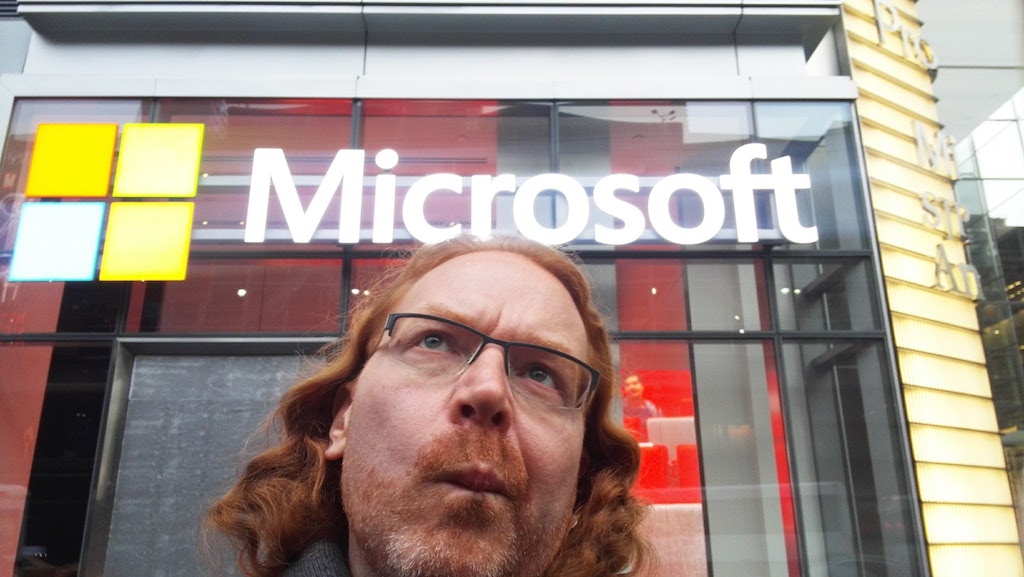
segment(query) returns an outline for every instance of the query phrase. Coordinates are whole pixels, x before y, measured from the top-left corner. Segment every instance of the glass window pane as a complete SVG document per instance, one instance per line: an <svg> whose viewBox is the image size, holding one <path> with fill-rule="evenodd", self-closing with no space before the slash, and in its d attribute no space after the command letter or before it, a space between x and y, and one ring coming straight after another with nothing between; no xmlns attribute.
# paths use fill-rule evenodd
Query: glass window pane
<svg viewBox="0 0 1024 577"><path fill-rule="evenodd" d="M1024 179L1008 179L1004 180L981 180L989 217L997 221L997 227L1024 227Z"/></svg>
<svg viewBox="0 0 1024 577"><path fill-rule="evenodd" d="M808 568L807 577L828 577L838 574L919 575L913 526L917 503L909 495L899 421L883 345L873 342L819 342L783 345L792 458Z"/></svg>
<svg viewBox="0 0 1024 577"><path fill-rule="evenodd" d="M61 307L61 303L65 282L8 282L10 258L0 258L0 333L5 334L36 333L49 333L56 332Z"/></svg>
<svg viewBox="0 0 1024 577"><path fill-rule="evenodd" d="M6 529L0 532L0 573L13 573L12 560L22 567L34 566L40 573L57 574L76 568L83 540L86 513L104 401L110 357L109 345L100 347L23 345L0 345L0 391L6 398L0 405L0 443L4 466L0 468L0 523ZM18 533L17 527L21 527L20 550Z"/></svg>
<svg viewBox="0 0 1024 577"><path fill-rule="evenodd" d="M794 515L779 383L773 347L769 342L693 344L693 367L696 386L696 410L705 486L712 572L716 577L739 577L753 575L787 576L799 559L796 543L797 528Z"/></svg>
<svg viewBox="0 0 1024 577"><path fill-rule="evenodd" d="M645 260L618 260L601 268L613 269L616 282L616 298L613 311L620 330L687 330L689 323L686 304L687 288L686 264L682 261Z"/></svg>
<svg viewBox="0 0 1024 577"><path fill-rule="evenodd" d="M350 286L348 298L348 309L347 322L351 322L353 312L359 308L365 297L370 295L376 285L389 271L391 266L400 263L400 259L353 259Z"/></svg>
<svg viewBox="0 0 1024 577"><path fill-rule="evenodd" d="M990 270L987 278L995 285L987 296L991 299L1024 302L1024 256L1024 226L1005 227L998 221L994 221L992 227L995 238L995 245L998 252L998 264L1001 264L1002 270L994 269ZM1021 199L1024 200L1024 194Z"/></svg>
<svg viewBox="0 0 1024 577"><path fill-rule="evenodd" d="M636 221L638 231L632 235L622 232L627 222L601 209L591 199L590 220L578 242L588 243L598 242L612 244L635 241L611 241L595 235L595 226L616 230L609 237L639 235L639 242L671 244L662 234L667 227L655 228L649 215L667 213L676 226L694 228L704 221L704 203L696 193L682 187L663 204L650 204L651 188L664 177L678 173L692 173L706 178L709 185L717 185L719 176L729 172L729 160L734 150L750 140L752 123L749 104L722 102L711 103L655 102L625 104L571 104L559 106L559 172L573 177L582 183L592 198L597 180L609 175L623 173L639 177L640 190L635 194L617 190L616 197L637 210L615 209L616 214ZM709 242L735 243L735 222L732 210L727 208L723 227ZM731 207L731 192L723 191L724 206Z"/></svg>
<svg viewBox="0 0 1024 577"><path fill-rule="evenodd" d="M9 282L8 277L10 266L10 258L0 258L0 334L75 332L114 332L122 297L123 283L48 282Z"/></svg>
<svg viewBox="0 0 1024 577"><path fill-rule="evenodd" d="M156 122L201 123L205 126L192 238L194 245L241 242L246 221L255 150L259 148L282 149L303 210L307 208L339 150L350 148L352 103L347 100L281 99L160 99ZM292 241L278 197L280 190L272 186L268 206L266 239ZM318 230L323 237L336 240L340 207L339 194L335 193L327 207Z"/></svg>
<svg viewBox="0 0 1024 577"><path fill-rule="evenodd" d="M1024 341L1024 304L1017 302L993 302L979 302L978 314L985 351L987 368L999 426L1001 430L1011 430L1024 424L1024 389L1020 386L1024 379L1024 349L1021 345ZM1013 291L1020 291L1021 281L1016 281Z"/></svg>
<svg viewBox="0 0 1024 577"><path fill-rule="evenodd" d="M19 541L17 531L10 529L22 526L22 518L26 501L39 421L52 354L52 346L20 346L0 345L0 363L4 368L0 373L0 392L5 400L0 405L0 454L5 459L0 471L0 524L5 529L0 532L0 573L7 575L14 573L14 561L18 554Z"/></svg>
<svg viewBox="0 0 1024 577"><path fill-rule="evenodd" d="M495 101L407 101L371 100L364 103L363 145L369 156L384 148L391 148L398 152L399 162L391 172L405 177L447 172L461 175L514 173L528 176L549 171L548 143L550 107L544 104L510 103ZM375 164L367 169L370 174L381 173Z"/></svg>
<svg viewBox="0 0 1024 577"><path fill-rule="evenodd" d="M702 261L686 263L688 304L693 330L723 330L743 333L747 330L768 330L771 323L767 304L762 297L765 293L765 277L763 263L759 261Z"/></svg>
<svg viewBox="0 0 1024 577"><path fill-rule="evenodd" d="M120 311L123 298L123 283L111 282L70 282L65 284L57 330L61 332L114 332L116 325L118 312Z"/></svg>
<svg viewBox="0 0 1024 577"><path fill-rule="evenodd" d="M1016 121L986 121L972 133L976 147L976 154L979 170L979 176L986 179L993 178L1011 178L1020 179L1024 178L1024 147L1022 147L1021 135Z"/></svg>
<svg viewBox="0 0 1024 577"><path fill-rule="evenodd" d="M864 196L858 147L854 137L851 106L846 103L809 103L763 102L754 104L757 141L766 144L768 160L789 156L794 174L809 174L811 190L796 190L797 212L801 227L816 226L819 240L816 244L783 244L785 248L798 249L814 248L835 249L867 248L868 244ZM755 173L773 172L766 160Z"/></svg>
<svg viewBox="0 0 1024 577"><path fill-rule="evenodd" d="M881 328L877 298L868 262L860 260L809 263L803 262L775 262L774 269L776 298L781 329L817 331L832 330L877 330Z"/></svg>
<svg viewBox="0 0 1024 577"><path fill-rule="evenodd" d="M341 262L333 259L277 259L247 260L195 260L190 263L187 280L179 282L133 283L126 329L131 332L191 333L222 332L257 332L336 333L340 327Z"/></svg>
<svg viewBox="0 0 1024 577"><path fill-rule="evenodd" d="M382 149L390 148L398 152L398 163L390 172L397 176L393 213L374 215L364 209L363 230L375 227L383 231L395 230L394 242L410 241L409 227L414 225L402 215L407 209L423 217L425 227L441 229L460 224L465 233L474 225L482 235L489 230L512 234L519 233L512 220L512 190L495 194L486 213L481 212L474 224L471 208L470 179L472 175L515 175L519 183L532 176L550 172L550 105L488 101L403 101L373 100L364 102L363 144L368 157L367 176L383 172L372 159ZM421 206L405 203L409 187L424 176L445 173L461 176L462 194L441 186L429 194Z"/></svg>
<svg viewBox="0 0 1024 577"><path fill-rule="evenodd" d="M149 102L137 99L18 99L15 103L3 156L3 161L0 165L0 199L17 194L19 199L23 199L38 125L44 123L110 123L122 125L131 122L140 122L149 115ZM10 245L2 244L4 228L3 211L0 209L0 250L10 250Z"/></svg>
<svg viewBox="0 0 1024 577"><path fill-rule="evenodd" d="M0 169L0 250L10 250L13 246L15 228L12 224L16 220L19 207L23 201L38 125L44 123L109 123L122 125L131 122L140 122L148 115L149 103L141 100L128 100L84 99L78 100L56 99L19 99L15 103Z"/></svg>
<svg viewBox="0 0 1024 577"><path fill-rule="evenodd" d="M623 331L657 331L722 330L743 333L749 330L766 330L770 328L770 315L767 305L763 300L765 281L762 261L749 261L642 259L621 259L608 263L595 262L588 264L589 275L597 281L595 286L603 308L617 329Z"/></svg>
<svg viewBox="0 0 1024 577"><path fill-rule="evenodd" d="M974 150L973 139L969 136L955 143L954 152L957 163L957 174L959 180L978 177L977 161Z"/></svg>
<svg viewBox="0 0 1024 577"><path fill-rule="evenodd" d="M658 575L729 576L770 575L787 576L800 563L796 543L797 529L788 464L787 441L774 349L769 342L692 343L677 341L618 341L623 382L621 400L614 410L621 412L625 428L641 443L641 470L635 493L653 504L644 528L660 558Z"/></svg>
<svg viewBox="0 0 1024 577"><path fill-rule="evenodd" d="M637 400L641 399L652 404L648 415L635 415L639 417L659 416L664 417L694 417L690 347L686 342L668 341L663 342L649 341L619 340L619 364L623 382L623 398L630 394ZM624 383L630 375L638 375L642 386L639 390L627 391ZM646 430L646 425L642 419L635 423L638 427L626 427L633 431ZM637 408L646 403L634 403L632 408ZM628 407L631 403L624 401L623 406ZM640 437L641 442L648 439Z"/></svg>
<svg viewBox="0 0 1024 577"><path fill-rule="evenodd" d="M697 577L708 576L707 550L701 469L701 452L698 447L695 423L689 343L677 341L618 341L623 384L621 397L612 410L622 415L624 427L640 442L641 456L640 474L634 492L652 505L642 529L656 551L658 561L656 576L683 575Z"/></svg>
<svg viewBox="0 0 1024 577"><path fill-rule="evenodd" d="M38 126L43 123L106 124L121 125L142 120L149 115L149 102L136 99L19 99L15 103L0 169L0 282L4 288L0 289L0 311L6 308L8 312L0 312L0 333L37 332L54 332L47 310L60 305L61 284L44 289L39 283L20 283L12 285L7 282L10 261L22 211L26 203L35 204L39 199L26 200L25 195ZM88 331L113 331L113 316L104 311L96 311L97 318L88 319L94 312L75 309L70 315L82 318L62 320L69 327L61 330ZM12 299L32 299L33 306L40 305L40 318L20 319L18 312L11 313L12 306L24 310L22 305L12 304ZM43 201L53 204L62 199L50 198ZM69 293L67 300L74 300Z"/></svg>
<svg viewBox="0 0 1024 577"><path fill-rule="evenodd" d="M744 103L658 102L636 102L625 104L571 104L559 106L559 146L560 172L576 176L598 176L622 172L644 176L664 176L678 172L692 172L713 177L728 172L728 162L733 150L750 140L752 124L749 105Z"/></svg>

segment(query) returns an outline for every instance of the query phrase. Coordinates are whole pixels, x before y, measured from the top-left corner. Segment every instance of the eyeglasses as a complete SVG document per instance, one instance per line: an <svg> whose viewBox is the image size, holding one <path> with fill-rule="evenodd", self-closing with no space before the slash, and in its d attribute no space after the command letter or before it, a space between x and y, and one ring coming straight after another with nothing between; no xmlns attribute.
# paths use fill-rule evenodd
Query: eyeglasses
<svg viewBox="0 0 1024 577"><path fill-rule="evenodd" d="M579 409L587 403L599 380L598 371L581 361L563 352L540 345L499 340L458 322L428 314L394 313L388 316L385 329L390 338L387 348L388 354L396 360L431 375L459 375L474 362L486 345L495 344L503 349L506 374L512 389L523 396L551 406L566 409Z"/></svg>

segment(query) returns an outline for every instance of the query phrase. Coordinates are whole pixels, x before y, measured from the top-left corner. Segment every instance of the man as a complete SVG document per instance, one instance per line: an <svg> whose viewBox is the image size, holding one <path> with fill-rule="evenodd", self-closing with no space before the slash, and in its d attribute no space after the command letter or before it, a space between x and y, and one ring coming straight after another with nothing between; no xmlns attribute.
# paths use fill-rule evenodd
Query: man
<svg viewBox="0 0 1024 577"><path fill-rule="evenodd" d="M639 428L635 432L639 440L647 441L647 422L650 417L662 417L661 412L655 404L643 397L644 387L641 377L636 374L629 374L623 381L622 393L623 399L623 416L628 429L632 422Z"/></svg>
<svg viewBox="0 0 1024 577"><path fill-rule="evenodd" d="M283 433L281 443L252 459L236 486L210 509L206 523L237 543L241 568L249 576L324 577L473 577L608 576L633 574L644 566L647 548L637 530L645 508L628 492L638 473L639 457L636 443L607 417L614 375L608 337L579 268L560 252L522 239L458 239L419 249L354 315L349 334L323 371L285 393L275 414Z"/></svg>

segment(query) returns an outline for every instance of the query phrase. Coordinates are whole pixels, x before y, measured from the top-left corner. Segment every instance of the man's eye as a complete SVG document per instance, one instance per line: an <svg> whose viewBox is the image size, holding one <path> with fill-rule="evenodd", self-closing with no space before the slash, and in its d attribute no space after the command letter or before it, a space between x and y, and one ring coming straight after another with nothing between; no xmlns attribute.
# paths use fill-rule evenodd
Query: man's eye
<svg viewBox="0 0 1024 577"><path fill-rule="evenodd" d="M525 376L531 380L549 387L554 387L556 383L553 375L544 367L537 366L529 369Z"/></svg>
<svg viewBox="0 0 1024 577"><path fill-rule="evenodd" d="M420 342L420 346L426 349L433 350L446 350L449 348L443 335L435 334L430 334L422 338Z"/></svg>

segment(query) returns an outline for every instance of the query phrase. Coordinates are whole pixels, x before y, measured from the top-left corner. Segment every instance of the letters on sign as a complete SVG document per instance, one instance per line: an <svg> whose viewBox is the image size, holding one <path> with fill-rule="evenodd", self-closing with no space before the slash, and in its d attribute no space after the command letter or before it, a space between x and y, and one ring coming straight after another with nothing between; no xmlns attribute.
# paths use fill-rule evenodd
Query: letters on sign
<svg viewBox="0 0 1024 577"><path fill-rule="evenodd" d="M429 174L411 183L400 206L401 222L413 238L425 243L439 242L466 232L458 221L439 226L426 220L424 208L429 196L441 192L460 195L468 193L470 201L469 234L485 238L492 233L494 199L499 195L512 195L512 219L520 234L548 245L568 244L583 235L593 220L593 239L604 245L624 245L638 241L650 226L659 237L682 246L700 244L715 238L725 225L727 209L722 189L731 191L737 243L754 243L760 241L754 192L758 190L774 191L774 215L782 236L792 243L815 243L818 239L818 227L801 224L796 192L811 189L810 175L794 173L789 156L771 160L768 174L753 174L752 161L767 158L767 146L755 142L737 148L730 158L730 174L720 175L718 185L705 176L691 173L672 174L658 180L649 191L645 209L625 199L641 192L640 177L628 174L611 174L597 181L590 194L576 178L561 174L541 174L519 182L514 174L461 176L449 173ZM276 192L293 242L310 243L334 195L341 189L338 243L359 243L361 230L365 152L361 150L339 150L305 210L282 149L256 149L254 156L244 240L253 244L265 241L271 186ZM397 152L387 148L376 155L375 162L385 172L375 177L373 195L372 243L389 243L394 240L396 207L396 177L388 172L400 161ZM565 201L567 218L557 226L547 226L539 221L534 208L542 192L559 194ZM673 219L671 207L674 194L694 193L702 206L701 222L687 227ZM621 226L601 224L608 217L618 220Z"/></svg>

